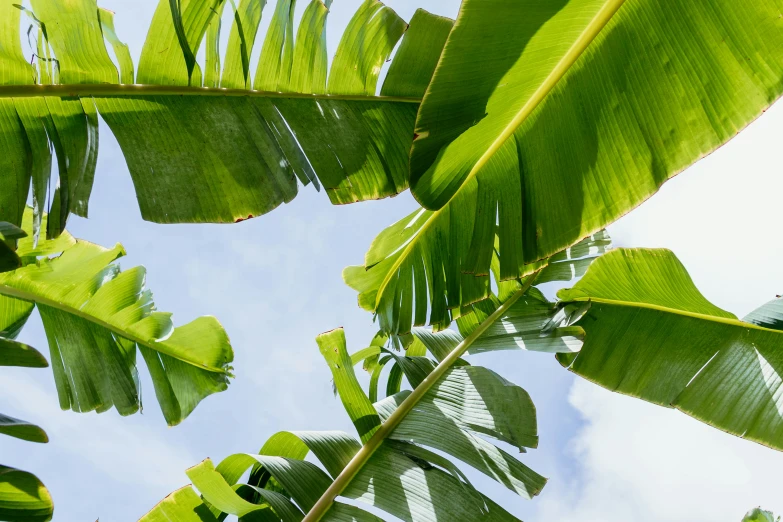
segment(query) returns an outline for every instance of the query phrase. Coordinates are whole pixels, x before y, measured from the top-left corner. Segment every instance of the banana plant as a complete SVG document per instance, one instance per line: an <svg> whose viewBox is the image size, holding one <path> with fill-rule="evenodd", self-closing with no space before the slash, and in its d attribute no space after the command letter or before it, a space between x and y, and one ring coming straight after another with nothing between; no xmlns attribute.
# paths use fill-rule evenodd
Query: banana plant
<svg viewBox="0 0 783 522"><path fill-rule="evenodd" d="M411 191L424 210L402 222L392 238L387 230L375 240L363 264L376 280L374 301L362 302L380 315L403 312L427 290L437 312L431 321L439 326L457 318L448 313L489 296L488 277L493 250L499 249L501 278L512 279L530 274L538 262L612 223L655 193L664 182L727 142L777 100L783 91L783 23L778 0L682 2L678 0L499 0L464 0L418 112L410 165Z"/></svg>
<svg viewBox="0 0 783 522"><path fill-rule="evenodd" d="M602 232L557 255L534 274L523 279L498 283L499 295L466 312L460 322L460 331L414 328L410 334L396 337L378 334L367 347L349 355L342 328L317 337L318 345L332 372L334 387L357 431L358 438L339 432L280 432L267 441L258 454L235 454L215 465L209 458L186 472L193 484L173 492L140 520L147 522L170 520L215 522L234 514L242 520L297 521L340 520L379 521L384 519L359 507L365 503L397 519L410 521L475 520L518 520L476 489L454 460L459 461L503 485L526 500L540 493L547 480L488 439L508 444L523 452L538 445L535 408L527 392L486 368L471 365L463 356L501 349L521 349L548 353L571 352L579 347L582 337L581 327L545 327L559 315L559 307L547 301L536 285L580 276L588 265L610 246L607 233ZM368 394L361 388L353 368L361 363L372 374ZM385 398L378 400L378 383L384 367L389 366ZM311 451L324 469L304 460ZM412 389L402 391L403 376Z"/></svg>
<svg viewBox="0 0 783 522"><path fill-rule="evenodd" d="M349 23L329 69L325 33L330 1L310 0L296 31L294 25L295 0L277 0L257 65L250 62L266 0L231 2L234 14L226 52L219 51L221 20L226 0L159 1L136 69L129 51L116 34L113 13L97 7L96 0L30 0L31 10L24 9L37 45L32 65L23 55L19 22L23 12L16 0L0 0L0 161L0 205L6 221L19 224L31 181L36 218L33 230L37 233L46 200L52 200L47 237L58 237L70 212L86 217L98 146L97 115L101 115L120 144L132 177L143 218L158 223L193 222L234 222L261 215L296 197L299 183L323 186L333 204L394 196L408 187L407 167L417 109L453 21L418 10L409 24L377 0L365 0ZM375 96L381 69L402 37L401 43L379 94ZM51 176L52 148L55 152L59 171L55 181ZM114 50L119 70L107 53L107 42ZM202 48L206 58L202 69L195 57Z"/></svg>
<svg viewBox="0 0 783 522"><path fill-rule="evenodd" d="M332 372L338 394L357 431L357 437L339 432L281 432L268 439L258 454L238 454L227 457L216 466L208 459L186 471L194 487L188 486L171 494L140 520L147 522L167 520L216 522L234 514L242 520L296 521L337 520L378 521L383 519L360 507L364 503L401 520L517 520L507 511L477 490L451 458L459 460L504 485L522 498L531 498L539 493L547 480L485 437L505 442L521 450L538 446L535 408L527 393L490 370L468 364L460 358L471 342L456 344L441 362L424 356L403 357L405 372L413 390L399 392L373 404L357 381L342 328L318 336L317 343ZM423 345L451 343L451 337L441 339L441 333L416 338ZM324 469L304 459L311 451ZM359 502L334 501L339 496ZM432 354L442 352L435 346ZM247 473L246 482L238 482Z"/></svg>
<svg viewBox="0 0 783 522"><path fill-rule="evenodd" d="M6 466L0 465L0 520L23 520L31 522L42 522L51 520L54 508L50 493L36 476L30 473ZM48 363L45 357L33 348L0 334L0 367L47 368ZM0 434L35 443L47 443L49 439L45 431L34 424L18 419L0 413ZM0 223L0 273L15 269L21 265L21 261L15 253L5 242L14 242L25 235L24 231L8 223Z"/></svg>
<svg viewBox="0 0 783 522"><path fill-rule="evenodd" d="M35 308L39 311L47 337L60 405L63 410L103 412L115 407L122 416L138 412L141 406L136 357L138 347L150 372L158 401L168 425L176 425L186 418L204 397L228 389L233 351L226 333L215 317L203 317L175 329L170 314L157 311L150 290L145 288L145 271L142 266L122 272L115 262L126 253L121 245L106 248L74 238L66 231L56 239L37 243L27 233L33 229L34 213L29 208L25 215L23 228L17 235L18 249L10 251L20 268L0 274L0 336L8 346L19 346L14 341Z"/></svg>

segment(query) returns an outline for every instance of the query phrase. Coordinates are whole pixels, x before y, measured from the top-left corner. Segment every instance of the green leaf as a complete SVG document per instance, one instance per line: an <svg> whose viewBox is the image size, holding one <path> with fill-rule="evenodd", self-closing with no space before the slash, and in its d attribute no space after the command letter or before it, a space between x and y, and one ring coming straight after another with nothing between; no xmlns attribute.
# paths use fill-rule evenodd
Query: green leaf
<svg viewBox="0 0 783 522"><path fill-rule="evenodd" d="M768 511L763 510L759 508L755 508L747 513L742 522L777 522L781 519L775 517L773 513Z"/></svg>
<svg viewBox="0 0 783 522"><path fill-rule="evenodd" d="M250 88L250 72L249 68L250 52L253 49L263 9L266 4L266 0L241 0L235 12L235 21L231 29L224 62L225 64L220 85L225 88L233 88L237 89Z"/></svg>
<svg viewBox="0 0 783 522"><path fill-rule="evenodd" d="M393 10L377 0L365 0L349 23L339 44L328 80L327 92L331 94L374 95L382 65L390 56L396 44L407 29L407 24ZM413 59L409 55L408 60Z"/></svg>
<svg viewBox="0 0 783 522"><path fill-rule="evenodd" d="M408 188L408 163L417 108L441 50L450 21L417 12L381 97L375 95L381 70L408 26L394 11L375 0L366 0L355 14L341 40L329 72L326 44L327 3L310 0L298 26L294 23L294 0L278 0L257 63L251 63L264 1L243 0L236 9L225 56L220 56L220 13L226 2L218 0L160 0L140 57L134 86L133 60L114 29L112 12L97 9L96 0L76 0L65 5L56 0L35 0L31 14L41 20L35 28L41 44L35 86L29 64L19 60L23 35L19 33L18 8L3 7L16 22L4 29L0 59L0 87L0 169L6 173L0 183L0 219L17 224L32 180L36 215L52 214L48 237L53 238L64 229L69 212L86 216L97 151L97 112L101 113L120 145L132 176L143 219L163 223L200 222L231 223L262 215L295 198L301 185L323 186L332 203L343 204L395 195ZM59 189L51 178L51 145L55 149L61 172ZM108 57L104 37L115 50L121 74ZM202 68L195 60L202 48L207 59ZM38 236L40 217L33 232Z"/></svg>
<svg viewBox="0 0 783 522"><path fill-rule="evenodd" d="M422 9L417 9L412 19L388 72L381 91L382 96L396 96L423 97L434 72L449 33L453 27L454 21L448 18L434 15Z"/></svg>
<svg viewBox="0 0 783 522"><path fill-rule="evenodd" d="M326 24L329 8L320 0L312 0L304 12L300 24L295 42L293 61L297 66L292 71L288 90L295 92L311 92L315 94L325 94L328 70L328 57L326 41Z"/></svg>
<svg viewBox="0 0 783 522"><path fill-rule="evenodd" d="M543 2L536 0L465 0L418 114L411 162L412 194L426 208L448 214L476 238L497 219L501 227L500 250L512 277L525 275L525 264L546 258L606 226L654 194L665 181L728 141L772 104L783 92L783 45L779 3L775 0L760 0L747 5L731 0L684 2L673 0L562 0ZM476 245L477 259L492 249L491 241ZM470 258L460 259L462 271L473 272Z"/></svg>
<svg viewBox="0 0 783 522"><path fill-rule="evenodd" d="M0 414L0 434L6 435L31 442L43 443L47 443L49 440L47 435L43 429L31 423Z"/></svg>
<svg viewBox="0 0 783 522"><path fill-rule="evenodd" d="M436 409L429 409L426 414L415 413L408 416L393 433L389 439L415 443L441 451L458 459L503 485L520 496L529 499L540 493L546 482L544 478L535 472L508 453L467 428L460 426L456 420ZM397 395L388 397L375 405L381 415L385 420L410 393L404 391Z"/></svg>
<svg viewBox="0 0 783 522"><path fill-rule="evenodd" d="M52 519L54 508L50 494L39 480L32 474L12 468L0 465L0 519L11 521L38 522L45 522Z"/></svg>
<svg viewBox="0 0 783 522"><path fill-rule="evenodd" d="M666 250L617 249L598 259L572 289L559 291L561 306L589 303L589 308L577 324L585 330L585 344L575 357L559 357L575 373L612 390L676 409L727 432L778 449L783 449L783 423L781 395L783 364L783 331L738 320L733 315L713 305L697 290L685 269L673 254ZM748 322L777 314L778 302L773 302L750 316Z"/></svg>
<svg viewBox="0 0 783 522"><path fill-rule="evenodd" d="M42 354L30 346L11 340L0 337L0 366L10 366L34 368L44 368L49 366L48 362Z"/></svg>
<svg viewBox="0 0 783 522"><path fill-rule="evenodd" d="M168 522L172 521L183 522L219 522L203 502L199 496L190 486L186 486L172 493L155 506L155 508L140 519L140 522Z"/></svg>
<svg viewBox="0 0 783 522"><path fill-rule="evenodd" d="M9 339L14 338L31 313L33 304L37 305L45 327L61 408L77 411L106 411L114 405L123 416L135 413L141 406L136 361L136 346L140 349L152 377L156 394L168 424L173 425L183 421L205 396L227 389L233 352L226 334L216 318L204 317L175 329L169 314L156 311L151 292L145 288L145 270L139 267L123 272L113 262L126 253L121 245L108 249L83 241L76 242L69 234L63 234L58 240L42 242L36 249L22 239L18 251L33 261L20 269L0 275L0 334ZM55 247L66 247L59 257L34 259L38 256L52 254ZM22 357L25 346L15 346L13 357ZM24 357L35 359L31 352Z"/></svg>
<svg viewBox="0 0 783 522"><path fill-rule="evenodd" d="M120 84L134 84L134 67L133 60L127 45L121 41L116 32L114 24L114 12L103 8L99 8L99 18L104 37L109 41L117 59L120 71Z"/></svg>
<svg viewBox="0 0 783 522"><path fill-rule="evenodd" d="M335 384L343 404L363 442L367 441L375 432L380 425L380 420L370 401L357 381L353 368L353 364L347 351L344 330L340 328L318 336L317 341L322 355L325 359L332 373Z"/></svg>
<svg viewBox="0 0 783 522"><path fill-rule="evenodd" d="M343 273L344 282L359 293L358 300L361 307L378 315L381 330L391 335L406 335L413 326L422 326L428 323L443 330L455 319L468 312L478 303L492 299L491 276L495 280L500 298L511 296L519 288L518 277L505 266L506 252L501 249L504 228L491 225L487 236L479 239L495 245L486 259L481 260L482 266L471 274L460 269L460 260L473 256L475 236L471 236L462 219L447 209L437 213L420 209L385 229L373 241L365 256L364 266L348 266ZM538 271L537 284L554 281L567 281L582 275L593 260L607 249L610 243L609 237L603 230L543 261L527 265L522 273L526 276Z"/></svg>
<svg viewBox="0 0 783 522"><path fill-rule="evenodd" d="M0 238L0 273L16 269L21 266L21 262L16 253Z"/></svg>

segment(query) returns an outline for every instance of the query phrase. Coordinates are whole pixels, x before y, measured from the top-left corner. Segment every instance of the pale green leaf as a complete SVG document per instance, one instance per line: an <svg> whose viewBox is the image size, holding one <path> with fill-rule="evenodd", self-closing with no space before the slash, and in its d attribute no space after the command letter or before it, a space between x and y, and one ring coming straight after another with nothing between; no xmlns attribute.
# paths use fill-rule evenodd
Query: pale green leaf
<svg viewBox="0 0 783 522"><path fill-rule="evenodd" d="M148 513L141 518L139 522L169 522L173 521L182 522L218 522L218 521L191 486L186 486L170 494L158 504Z"/></svg>
<svg viewBox="0 0 783 522"><path fill-rule="evenodd" d="M380 420L370 401L362 389L356 378L350 356L347 351L344 330L340 328L327 333L322 334L317 337L318 346L330 369L338 392L343 404L363 442L365 442L370 438L380 425Z"/></svg>
<svg viewBox="0 0 783 522"><path fill-rule="evenodd" d="M122 415L134 413L141 407L136 363L136 346L140 348L152 376L156 394L168 424L177 424L187 417L204 397L227 388L233 354L227 335L215 318L204 317L175 329L168 313L156 312L150 291L145 288L145 271L141 267L122 272L113 262L125 254L121 245L108 249L82 241L76 242L65 233L58 240L41 242L39 251L30 251L25 237L20 242L20 251L33 261L20 269L0 275L0 333L9 340L14 338L30 315L33 303L38 306L45 327L61 408L79 411L105 411L114 405ZM66 248L60 257L36 259L32 256L50 254L58 246Z"/></svg>

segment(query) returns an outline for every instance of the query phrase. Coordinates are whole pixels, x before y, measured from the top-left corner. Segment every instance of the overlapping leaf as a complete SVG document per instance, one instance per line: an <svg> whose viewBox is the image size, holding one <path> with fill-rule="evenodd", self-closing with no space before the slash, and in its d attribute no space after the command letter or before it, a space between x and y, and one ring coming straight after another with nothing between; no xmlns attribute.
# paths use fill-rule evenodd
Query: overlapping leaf
<svg viewBox="0 0 783 522"><path fill-rule="evenodd" d="M779 450L783 449L783 333L783 308L777 299L739 321L733 314L717 308L699 293L684 268L671 252L664 250L618 249L598 259L573 289L560 291L561 306L581 305L585 313L577 323L585 332L584 347L576 354L562 354L558 357L571 371L606 388L679 410L720 429Z"/></svg>
<svg viewBox="0 0 783 522"><path fill-rule="evenodd" d="M359 306L378 315L381 331L395 335L403 335L410 332L412 326L422 326L428 323L442 329L449 325L452 321L473 310L473 305L487 307L489 303L479 304L492 298L491 278L493 274L501 297L506 293L514 291L517 277L506 266L506 253L497 248L487 252L488 256L479 262L483 267L474 273L465 273L460 260L471 258L474 254L469 230L461 226L460 218L447 209L438 213L425 210L417 211L387 228L376 237L365 256L364 266L352 266L345 269L343 275L345 282L359 293ZM525 266L523 276L539 271L536 284L554 281L567 281L582 275L589 263L604 251L610 242L607 233L601 231L543 261ZM501 237L508 227L492 225L485 233L495 241L496 247L503 243Z"/></svg>
<svg viewBox="0 0 783 522"><path fill-rule="evenodd" d="M396 519L411 521L482 520L518 520L476 489L451 458L477 469L525 499L538 494L546 480L490 440L501 440L520 449L537 446L536 412L528 393L487 369L458 362L460 351L446 332L414 334L417 342L431 347L431 352L456 362L434 371L437 362L426 358L426 348L414 357L402 357L400 364L415 390L398 392L373 405L359 385L352 367L360 358L377 356L383 344L380 337L352 358L347 352L342 329L318 336L318 344L332 372L338 393L358 432L360 440L342 432L281 432L271 438L257 454L235 454L215 466L209 459L187 471L193 485L173 493L141 519L146 522L175 519L183 521L217 521L234 514L241 520L285 521L317 520L374 522L383 519L360 506L368 504ZM321 466L304 459L311 451ZM338 496L359 502L353 505L334 498Z"/></svg>
<svg viewBox="0 0 783 522"><path fill-rule="evenodd" d="M21 12L11 0L0 1L0 166L0 219L18 224L32 179L35 214L40 217L51 199L48 237L62 233L69 211L86 216L97 151L97 113L107 122L124 152L144 219L157 222L232 222L263 214L296 197L299 183L323 186L333 204L392 196L407 188L408 158L417 108L444 44L451 21L418 10L384 84L382 97L375 96L381 68L408 27L396 13L376 0L366 0L353 17L340 42L329 71L325 35L328 6L321 0L310 0L298 28L294 24L295 0L277 0L257 64L250 63L265 0L242 0L237 6L225 55L218 48L224 0L160 0L135 72L132 57L115 32L113 13L97 9L96 0L34 0L29 15L40 45L31 66L22 54L19 18ZM112 46L120 70L111 60L104 39ZM204 65L195 61L200 48L206 48ZM50 177L54 149L59 173Z"/></svg>
<svg viewBox="0 0 783 522"><path fill-rule="evenodd" d="M418 258L444 256L447 272L486 275L494 243L493 228L497 222L503 278L525 275L529 264L548 257L612 222L652 195L668 179L733 137L783 93L783 34L778 0L737 1L621 0L465 0L419 111L411 160L411 185L414 196L427 210L427 225L418 224L421 238L410 243ZM481 284L462 285L463 302L481 294ZM457 299L455 285L448 287L450 307Z"/></svg>

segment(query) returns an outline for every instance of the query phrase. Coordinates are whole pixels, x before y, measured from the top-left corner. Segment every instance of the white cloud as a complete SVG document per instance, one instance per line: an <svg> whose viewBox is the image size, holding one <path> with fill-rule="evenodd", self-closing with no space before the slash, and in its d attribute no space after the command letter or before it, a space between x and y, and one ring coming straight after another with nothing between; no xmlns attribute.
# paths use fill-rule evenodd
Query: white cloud
<svg viewBox="0 0 783 522"><path fill-rule="evenodd" d="M58 453L66 452L117 482L137 487L142 486L155 491L165 490L186 480L182 471L199 461L183 447L168 444L154 431L143 425L119 418L114 410L100 416L93 414L81 414L60 411L56 395L48 392L39 384L17 372L6 370L0 380L0 395L7 404L19 405L23 411L13 413L38 424L48 433L51 447ZM25 443L26 451L32 454L40 448Z"/></svg>
<svg viewBox="0 0 783 522"><path fill-rule="evenodd" d="M720 432L681 413L610 392L583 380L577 380L571 391L570 400L586 423L574 438L571 451L581 475L569 484L555 483L541 502L536 520L557 520L565 522L626 522L630 520L637 522L690 522L739 521L747 510L760 505L783 514L783 496L780 489L783 454Z"/></svg>

